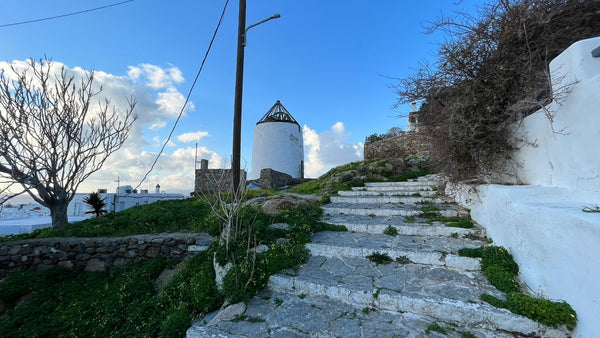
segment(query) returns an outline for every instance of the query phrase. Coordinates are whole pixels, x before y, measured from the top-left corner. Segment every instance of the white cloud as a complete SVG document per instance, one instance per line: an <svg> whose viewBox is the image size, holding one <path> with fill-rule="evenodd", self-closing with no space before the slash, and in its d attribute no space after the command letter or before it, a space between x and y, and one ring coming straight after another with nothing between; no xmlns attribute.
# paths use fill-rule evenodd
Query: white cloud
<svg viewBox="0 0 600 338"><path fill-rule="evenodd" d="M99 188L106 188L113 192L117 185L116 180L120 179L120 184L136 186L151 166L156 156L155 152L148 151L148 147L159 148L165 139L152 132L148 133L148 129L157 129L172 123L174 118L178 115L185 98L176 88L175 84L181 83L184 79L180 70L173 66L162 68L155 65L143 64L136 66L131 66L126 76L116 75L97 70L94 73L94 88L102 86L103 90L94 98L101 102L107 96L119 111L125 111L127 104L127 98L133 97L138 101L134 113L138 115L138 120L134 123L127 140L120 150L111 155L104 164L103 168L92 175L80 185L78 192L92 192ZM158 182L166 192L191 192L194 188L194 162L196 151L194 147L179 147L171 140L168 144L169 153L162 154L153 171L139 189L153 190ZM222 157L205 147L198 147L198 158L209 158L209 168L221 168L225 163ZM88 73L80 67L70 68L59 62L53 61L53 72L59 71L64 66L68 74L75 76L75 84ZM17 61L10 63L0 61L0 69L6 70L6 76L11 74L10 65L18 69L28 69L27 61ZM200 139L208 135L208 131L180 135L181 140ZM186 109L193 110L194 106L190 103Z"/></svg>
<svg viewBox="0 0 600 338"><path fill-rule="evenodd" d="M303 128L303 135L305 150L305 161L304 168L306 177L318 177L333 167L351 162L358 161L363 159L363 143L351 143L347 141L351 133L345 132L345 125L341 122L337 122L332 126L330 131L318 133L306 125Z"/></svg>
<svg viewBox="0 0 600 338"><path fill-rule="evenodd" d="M201 140L201 139L210 135L207 131L196 131L198 132L194 132L182 134L177 137L178 140L182 142L187 143Z"/></svg>
<svg viewBox="0 0 600 338"><path fill-rule="evenodd" d="M153 89L159 89L170 88L175 84L182 83L184 80L182 73L178 68L172 67L168 69L164 69L158 66L150 64L141 64L137 66L129 66L128 76L131 80L136 81L143 77L146 79L146 85Z"/></svg>
<svg viewBox="0 0 600 338"><path fill-rule="evenodd" d="M319 176L322 172L324 166L320 158L320 143L318 134L314 130L310 129L307 125L304 125L303 130L303 139L305 150L305 155L304 170L305 176L310 177L315 177Z"/></svg>

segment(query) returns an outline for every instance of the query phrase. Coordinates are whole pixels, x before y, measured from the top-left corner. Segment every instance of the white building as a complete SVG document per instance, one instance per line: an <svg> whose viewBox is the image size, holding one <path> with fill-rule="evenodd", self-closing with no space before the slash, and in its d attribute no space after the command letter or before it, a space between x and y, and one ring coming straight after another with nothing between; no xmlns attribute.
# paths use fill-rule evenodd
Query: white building
<svg viewBox="0 0 600 338"><path fill-rule="evenodd" d="M304 173L303 166L304 153L303 152L303 137L301 128L299 124L278 100L273 106L257 123L254 129L254 134L251 175L250 179L259 179L261 169L270 168L277 171L285 173L295 178L303 178Z"/></svg>
<svg viewBox="0 0 600 338"><path fill-rule="evenodd" d="M101 197L105 199L106 209L109 213L122 211L135 206L149 204L162 200L184 199L186 197L181 194L160 193L160 185L157 185L155 192L149 194L148 190L142 190L138 192L132 189L131 185L119 186L116 193L107 193L105 189L97 189ZM91 210L89 206L82 200L90 194L78 193L70 203L68 209L68 216L84 216L86 212Z"/></svg>

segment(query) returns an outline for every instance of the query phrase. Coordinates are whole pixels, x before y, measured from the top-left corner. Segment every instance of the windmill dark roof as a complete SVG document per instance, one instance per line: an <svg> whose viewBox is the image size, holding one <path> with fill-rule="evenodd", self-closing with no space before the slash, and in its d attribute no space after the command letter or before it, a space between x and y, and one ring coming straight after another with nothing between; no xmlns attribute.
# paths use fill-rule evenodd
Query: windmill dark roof
<svg viewBox="0 0 600 338"><path fill-rule="evenodd" d="M279 99L272 107L257 123L257 125L261 123L270 122L284 122L291 123L295 124L299 126L298 122L297 122L281 103Z"/></svg>

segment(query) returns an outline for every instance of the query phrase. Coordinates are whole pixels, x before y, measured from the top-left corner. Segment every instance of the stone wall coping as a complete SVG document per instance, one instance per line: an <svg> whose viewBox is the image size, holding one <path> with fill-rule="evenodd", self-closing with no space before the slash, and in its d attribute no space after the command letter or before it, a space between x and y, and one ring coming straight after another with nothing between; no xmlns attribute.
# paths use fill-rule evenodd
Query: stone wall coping
<svg viewBox="0 0 600 338"><path fill-rule="evenodd" d="M1 241L0 246L9 245L36 244L44 244L47 242L61 242L76 243L96 241L100 242L126 240L137 239L146 242L151 241L154 239L164 239L166 238L181 239L195 238L196 240L214 238L210 234L203 232L175 232L173 233L141 234L116 237L59 237L37 238L12 241L2 242Z"/></svg>

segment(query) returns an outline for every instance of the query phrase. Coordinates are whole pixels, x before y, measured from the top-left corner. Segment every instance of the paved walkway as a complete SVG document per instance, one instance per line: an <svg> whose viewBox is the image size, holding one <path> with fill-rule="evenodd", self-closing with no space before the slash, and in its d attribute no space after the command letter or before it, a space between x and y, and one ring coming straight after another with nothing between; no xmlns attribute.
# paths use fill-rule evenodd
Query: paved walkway
<svg viewBox="0 0 600 338"><path fill-rule="evenodd" d="M466 215L466 211L437 194L437 177L432 175L411 182L395 183L374 183L346 192L339 192L324 209L323 221L333 224L346 225L348 232L322 232L315 234L307 246L311 253L309 261L298 269L289 269L271 277L269 287L246 304L235 304L219 312L215 317L194 323L187 333L187 337L507 337L524 336L565 337L563 332L542 326L526 318L502 309L497 309L480 300L480 295L486 293L503 299L503 294L490 285L480 270L479 259L457 256L458 248L486 246L484 229L478 226L468 229L448 227L440 223L411 223L406 221L407 217L418 217L424 205L435 205L444 216L452 217ZM386 254L393 259L393 263L377 265L365 257L374 253ZM382 233L389 226L396 228L398 234L393 236Z"/></svg>

